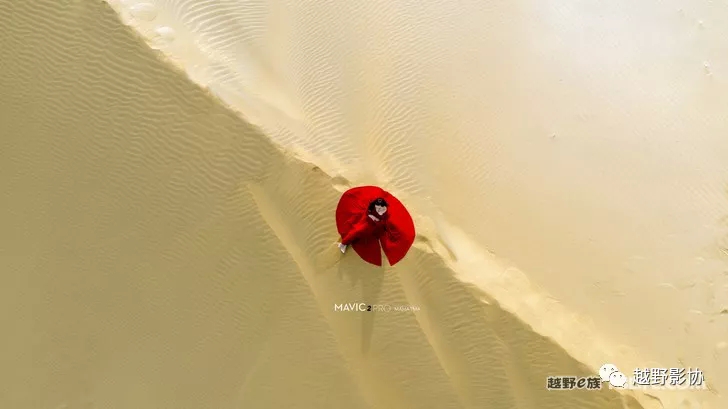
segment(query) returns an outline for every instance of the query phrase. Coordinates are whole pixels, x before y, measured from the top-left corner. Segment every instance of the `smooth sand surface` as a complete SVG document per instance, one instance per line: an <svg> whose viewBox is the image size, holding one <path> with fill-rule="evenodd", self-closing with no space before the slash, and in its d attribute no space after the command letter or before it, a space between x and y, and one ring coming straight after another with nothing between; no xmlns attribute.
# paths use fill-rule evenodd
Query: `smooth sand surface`
<svg viewBox="0 0 728 409"><path fill-rule="evenodd" d="M3 279L0 289L0 408L107 408L725 408L728 383L728 299L726 205L728 130L728 10L715 2L561 2L342 2L184 1L0 0L0 251ZM410 255L394 268L366 266L352 253L339 257L332 211L347 186L381 184L411 208L420 234ZM547 375L591 375L608 360L629 373L635 367L701 367L711 391L546 391ZM416 305L420 311L377 313L334 312L334 303Z"/></svg>

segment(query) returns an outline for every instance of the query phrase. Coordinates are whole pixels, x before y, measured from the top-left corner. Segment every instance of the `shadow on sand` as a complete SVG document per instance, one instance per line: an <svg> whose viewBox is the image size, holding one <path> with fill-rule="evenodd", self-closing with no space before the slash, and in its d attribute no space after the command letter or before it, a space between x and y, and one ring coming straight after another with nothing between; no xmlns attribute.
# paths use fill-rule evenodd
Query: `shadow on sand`
<svg viewBox="0 0 728 409"><path fill-rule="evenodd" d="M356 301L365 303L368 306L378 304L383 283L384 266L375 266L367 263L360 259L353 250L342 257L338 265L338 274L340 279L348 281L352 287L361 287L361 299ZM363 355L367 355L370 349L371 340L373 333L374 323L376 311L368 311L362 315L362 341L361 346ZM386 257L384 261L386 264Z"/></svg>

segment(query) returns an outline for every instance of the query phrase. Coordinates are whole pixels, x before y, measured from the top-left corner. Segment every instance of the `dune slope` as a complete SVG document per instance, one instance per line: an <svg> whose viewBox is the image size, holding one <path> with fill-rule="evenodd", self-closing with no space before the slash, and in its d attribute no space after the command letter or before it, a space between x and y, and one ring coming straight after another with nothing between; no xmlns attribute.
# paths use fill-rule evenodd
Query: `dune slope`
<svg viewBox="0 0 728 409"><path fill-rule="evenodd" d="M547 375L591 375L600 359L617 353L598 349L599 333L582 333L577 318L567 322L568 311L557 304L542 310L547 296L524 282L525 276L460 238L456 229L429 216L427 204L411 200L422 234L408 258L395 268L376 269L349 255L340 259L332 244L336 240L332 212L341 190L362 179L329 169L347 161L343 156L313 163L324 151L272 132L274 115L262 108L247 120L202 88L207 85L220 98L225 89L181 70L124 24L107 4L96 1L0 1L0 188L4 194L0 241L3 275L0 297L3 336L0 342L0 406L11 408L476 408L637 408L656 403L644 396L622 395L610 390L555 393L544 389ZM334 303L415 304L419 312L363 313L334 312ZM419 192L392 184L393 192L410 199ZM396 155L382 145L373 146L370 154ZM283 121L296 117L291 107L281 108ZM492 294L474 285L479 280L493 284ZM566 342L576 332L584 338Z"/></svg>
<svg viewBox="0 0 728 409"><path fill-rule="evenodd" d="M336 177L343 177L355 184L378 184L398 193L434 223L433 231L445 242L454 241L446 226L458 226L470 240L527 273L526 281L546 290L567 309L589 317L618 349L637 349L638 356L623 367L700 367L717 392L728 389L728 252L727 196L728 176L728 80L728 8L712 0L582 1L577 3L552 0L426 2L374 0L368 2L259 0L127 0L110 2L124 20L183 69L192 80L205 87L276 142ZM540 330L586 361L580 342L559 335L560 329L545 325Z"/></svg>

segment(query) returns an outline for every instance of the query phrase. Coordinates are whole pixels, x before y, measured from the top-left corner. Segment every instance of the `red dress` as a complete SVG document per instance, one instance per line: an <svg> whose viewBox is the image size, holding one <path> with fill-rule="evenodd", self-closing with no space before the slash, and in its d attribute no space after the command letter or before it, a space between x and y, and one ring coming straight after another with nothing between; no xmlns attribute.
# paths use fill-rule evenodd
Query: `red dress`
<svg viewBox="0 0 728 409"><path fill-rule="evenodd" d="M342 238L342 244L350 245L363 260L378 266L382 266L382 258L381 254L383 250L390 264L394 265L404 257L414 241L415 233L414 223L408 211L399 200L379 187L371 186L363 186L350 189L343 194L336 210L337 229ZM381 216L375 213L368 213L369 204L377 198L383 198L388 204L386 212ZM372 220L371 215L380 220Z"/></svg>

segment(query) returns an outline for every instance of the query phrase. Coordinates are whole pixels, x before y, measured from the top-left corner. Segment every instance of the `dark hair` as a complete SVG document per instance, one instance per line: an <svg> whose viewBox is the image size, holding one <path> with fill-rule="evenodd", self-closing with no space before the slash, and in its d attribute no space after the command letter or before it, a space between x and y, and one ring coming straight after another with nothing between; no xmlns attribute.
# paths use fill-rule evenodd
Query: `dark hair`
<svg viewBox="0 0 728 409"><path fill-rule="evenodd" d="M388 205L386 201L382 198L378 198L374 200L369 204L368 209L371 213L375 210L375 206L381 206L388 207Z"/></svg>

